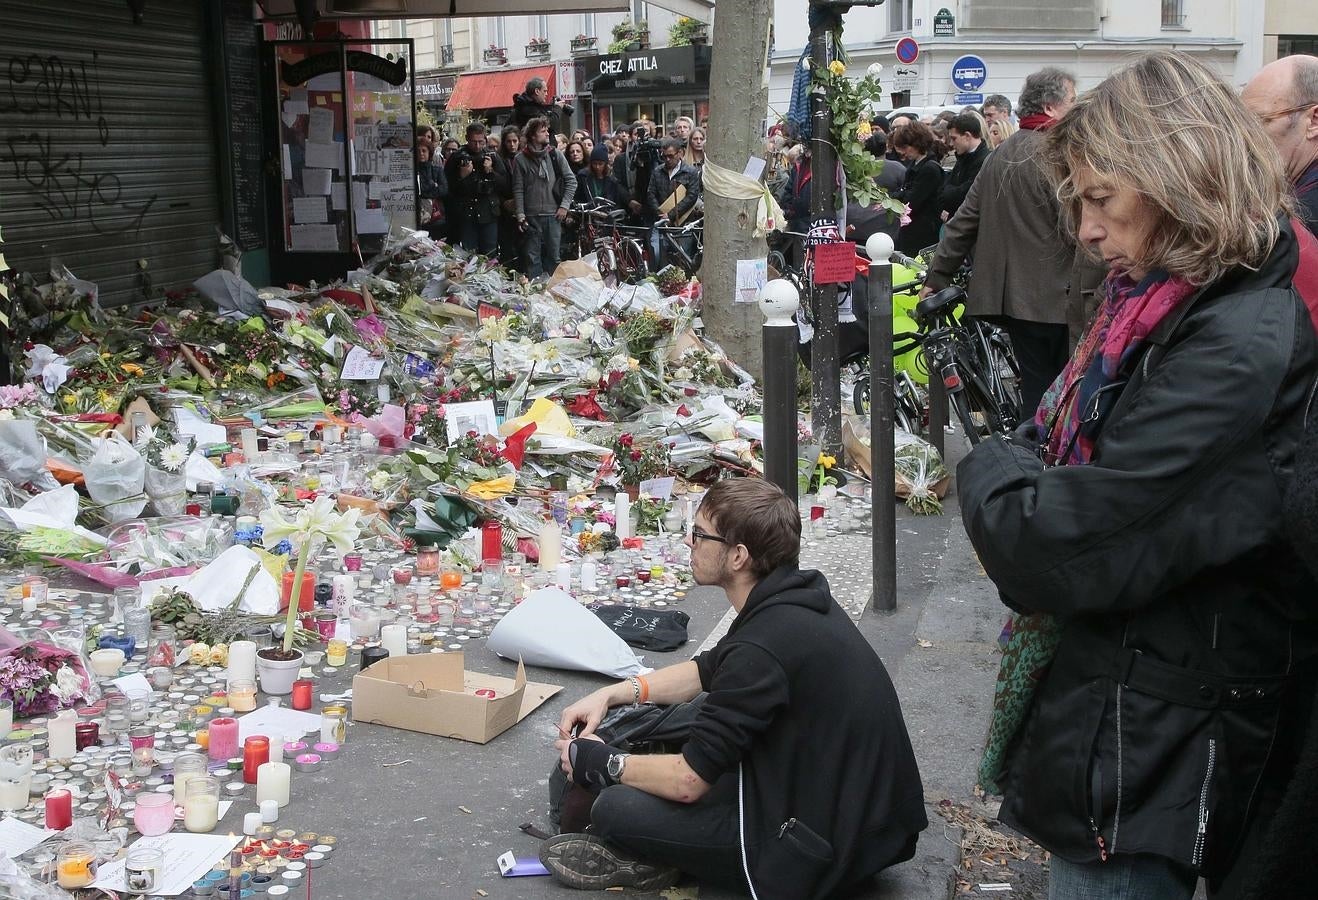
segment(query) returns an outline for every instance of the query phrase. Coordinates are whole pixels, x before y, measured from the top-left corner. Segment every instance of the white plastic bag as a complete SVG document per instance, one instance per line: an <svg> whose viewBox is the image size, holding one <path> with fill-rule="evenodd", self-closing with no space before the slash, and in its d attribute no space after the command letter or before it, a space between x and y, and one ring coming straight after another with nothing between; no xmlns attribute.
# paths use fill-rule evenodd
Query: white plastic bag
<svg viewBox="0 0 1318 900"><path fill-rule="evenodd" d="M147 496L143 493L146 464L139 452L122 436L112 430L104 437L84 468L84 476L88 495L101 506L106 519L112 523L137 517L146 505Z"/></svg>
<svg viewBox="0 0 1318 900"><path fill-rule="evenodd" d="M52 490L60 486L46 467L47 447L45 440L38 432L35 422L24 420L0 421L0 476L15 485L31 484L43 491Z"/></svg>

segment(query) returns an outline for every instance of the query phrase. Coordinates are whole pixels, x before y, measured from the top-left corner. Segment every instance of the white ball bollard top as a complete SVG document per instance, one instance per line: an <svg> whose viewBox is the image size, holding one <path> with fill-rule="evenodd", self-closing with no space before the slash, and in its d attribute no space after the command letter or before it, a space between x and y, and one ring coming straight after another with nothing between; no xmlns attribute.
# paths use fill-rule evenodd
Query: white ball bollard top
<svg viewBox="0 0 1318 900"><path fill-rule="evenodd" d="M880 232L876 232L867 239L865 248L872 264L888 263L895 249L893 239L887 234Z"/></svg>
<svg viewBox="0 0 1318 900"><path fill-rule="evenodd" d="M759 305L765 317L765 326L795 326L792 317L799 308L800 300L796 287L787 279L775 279L767 282L760 292Z"/></svg>

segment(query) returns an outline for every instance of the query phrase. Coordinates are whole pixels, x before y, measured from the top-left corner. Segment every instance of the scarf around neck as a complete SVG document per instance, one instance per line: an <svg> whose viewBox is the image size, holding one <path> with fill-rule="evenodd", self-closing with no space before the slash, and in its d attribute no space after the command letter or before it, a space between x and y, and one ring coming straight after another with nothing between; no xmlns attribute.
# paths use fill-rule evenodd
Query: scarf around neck
<svg viewBox="0 0 1318 900"><path fill-rule="evenodd" d="M1045 113L1034 113L1020 118L1019 127L1022 130L1046 130L1052 126L1057 120L1049 116Z"/></svg>
<svg viewBox="0 0 1318 900"><path fill-rule="evenodd" d="M1184 279L1170 277L1165 271L1154 271L1137 284L1124 274L1110 274L1104 284L1105 298L1095 318L1065 368L1045 394L1035 415L1035 422L1047 434L1045 462L1058 465L1083 465L1090 462L1106 416L1127 380L1119 376L1123 363L1139 350L1156 327L1177 310L1198 290Z"/></svg>
<svg viewBox="0 0 1318 900"><path fill-rule="evenodd" d="M536 163L539 176L548 182L554 182L554 174L550 150L556 149L551 144L537 150L529 142L522 152L526 154L532 161Z"/></svg>

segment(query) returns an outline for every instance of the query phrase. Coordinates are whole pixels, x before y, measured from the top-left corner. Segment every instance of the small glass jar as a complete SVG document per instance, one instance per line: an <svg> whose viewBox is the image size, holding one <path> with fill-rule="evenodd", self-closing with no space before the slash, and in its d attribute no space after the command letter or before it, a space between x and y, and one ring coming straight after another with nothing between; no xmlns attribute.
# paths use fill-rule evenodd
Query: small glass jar
<svg viewBox="0 0 1318 900"><path fill-rule="evenodd" d="M163 850L136 845L129 848L126 858L125 869L125 893L132 895L140 895L153 893L161 887L164 856Z"/></svg>
<svg viewBox="0 0 1318 900"><path fill-rule="evenodd" d="M150 634L150 648L147 661L147 666L160 666L173 667L177 658L177 632L172 626L160 625L152 628Z"/></svg>
<svg viewBox="0 0 1318 900"><path fill-rule="evenodd" d="M187 831L194 833L208 833L214 830L218 821L220 786L218 779L205 775L197 775L187 780L184 807L184 824Z"/></svg>
<svg viewBox="0 0 1318 900"><path fill-rule="evenodd" d="M137 795L135 807L133 811L133 822L139 833L145 836L156 836L167 833L172 829L175 819L175 809L172 795L167 793L143 792Z"/></svg>
<svg viewBox="0 0 1318 900"><path fill-rule="evenodd" d="M186 788L187 784L192 778L206 776L208 760L203 754L185 752L178 755L175 759L173 768L174 778L174 785L173 799L175 805L184 806Z"/></svg>
<svg viewBox="0 0 1318 900"><path fill-rule="evenodd" d="M418 545L416 552L416 573L421 576L433 576L438 574L440 554L438 548L431 544L429 545Z"/></svg>
<svg viewBox="0 0 1318 900"><path fill-rule="evenodd" d="M256 709L257 687L255 681L247 679L235 679L228 684L227 701L234 712L249 712Z"/></svg>
<svg viewBox="0 0 1318 900"><path fill-rule="evenodd" d="M335 639L329 641L326 653L326 664L332 667L341 667L346 665L348 649L346 641Z"/></svg>
<svg viewBox="0 0 1318 900"><path fill-rule="evenodd" d="M346 739L346 728L347 708L341 705L327 705L322 708L322 714L320 732L320 741L326 743L343 744Z"/></svg>
<svg viewBox="0 0 1318 900"><path fill-rule="evenodd" d="M58 885L62 888L73 889L89 886L96 880L97 867L95 851L89 843L82 841L70 841L59 848L56 859Z"/></svg>

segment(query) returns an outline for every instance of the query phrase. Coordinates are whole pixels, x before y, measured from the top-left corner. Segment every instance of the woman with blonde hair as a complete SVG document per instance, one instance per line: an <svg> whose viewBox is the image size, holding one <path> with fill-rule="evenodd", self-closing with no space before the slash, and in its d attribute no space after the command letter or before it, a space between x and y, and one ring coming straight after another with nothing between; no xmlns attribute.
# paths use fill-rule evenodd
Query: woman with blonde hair
<svg viewBox="0 0 1318 900"><path fill-rule="evenodd" d="M987 126L987 141L991 149L995 149L1009 137L1018 130L1018 126L1009 119L1001 118L996 120Z"/></svg>
<svg viewBox="0 0 1318 900"><path fill-rule="evenodd" d="M702 171L705 160L706 132L704 128L695 127L690 132L684 153L684 161Z"/></svg>
<svg viewBox="0 0 1318 900"><path fill-rule="evenodd" d="M1014 615L1002 665L988 750L1000 749L1002 763L979 774L1005 787L1000 819L1051 851L1050 899L1190 900L1202 875L1213 895L1235 891L1282 796L1311 713L1318 639L1313 600L1318 582L1289 542L1281 511L1318 366L1311 270L1318 266L1318 244L1291 217L1285 174L1277 151L1231 87L1188 54L1155 50L1106 79L1049 130L1043 158L1078 241L1109 266L1102 305L1027 429L979 443L957 468L964 523L979 558Z"/></svg>

